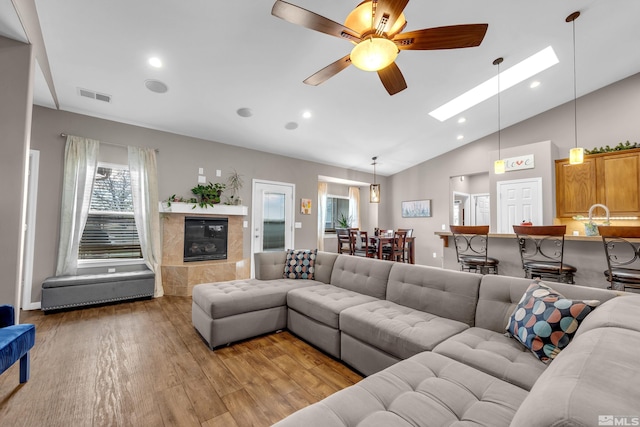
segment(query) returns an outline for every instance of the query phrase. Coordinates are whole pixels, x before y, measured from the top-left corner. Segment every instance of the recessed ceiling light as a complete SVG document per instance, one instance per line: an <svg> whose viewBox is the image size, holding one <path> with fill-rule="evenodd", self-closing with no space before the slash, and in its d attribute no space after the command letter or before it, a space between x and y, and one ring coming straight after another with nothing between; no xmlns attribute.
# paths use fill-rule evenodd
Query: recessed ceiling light
<svg viewBox="0 0 640 427"><path fill-rule="evenodd" d="M458 119L458 123L461 124L466 122L466 118L465 117L461 117Z"/></svg>
<svg viewBox="0 0 640 427"><path fill-rule="evenodd" d="M302 115L302 117L306 119L311 118L312 115L310 111L304 111Z"/></svg>
<svg viewBox="0 0 640 427"><path fill-rule="evenodd" d="M158 68L162 67L162 61L157 57L151 57L153 58L149 58L148 63L152 66L156 68Z"/></svg>
<svg viewBox="0 0 640 427"><path fill-rule="evenodd" d="M498 84L497 79L500 78L500 91L503 91L545 70L558 63L559 61L552 47L549 46L508 69L501 72L499 76L495 76L466 92L429 113L433 117L442 122L484 101L497 94L498 90Z"/></svg>
<svg viewBox="0 0 640 427"><path fill-rule="evenodd" d="M252 116L253 115L253 111L249 108L244 107L242 108L241 108L236 111L239 116L247 118Z"/></svg>
<svg viewBox="0 0 640 427"><path fill-rule="evenodd" d="M461 140L465 137L462 135L458 135L457 138L457 140Z"/></svg>
<svg viewBox="0 0 640 427"><path fill-rule="evenodd" d="M530 88L532 88L532 89L537 87L540 86L541 83L538 81L534 81L530 84Z"/></svg>

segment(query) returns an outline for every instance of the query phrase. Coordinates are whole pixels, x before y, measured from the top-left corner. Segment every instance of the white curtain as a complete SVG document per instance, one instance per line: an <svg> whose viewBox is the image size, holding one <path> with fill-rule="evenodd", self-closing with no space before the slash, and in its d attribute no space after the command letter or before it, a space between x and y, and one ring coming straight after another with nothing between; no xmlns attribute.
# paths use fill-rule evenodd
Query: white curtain
<svg viewBox="0 0 640 427"><path fill-rule="evenodd" d="M56 276L65 275L75 275L77 271L78 252L79 244L88 216L94 178L96 172L99 149L99 141L69 135L66 142L63 180L60 234L56 272Z"/></svg>
<svg viewBox="0 0 640 427"><path fill-rule="evenodd" d="M328 187L327 183L323 182L318 182L318 225L317 246L319 251L324 251L324 237L325 231L326 213L327 197Z"/></svg>
<svg viewBox="0 0 640 427"><path fill-rule="evenodd" d="M349 217L351 220L351 227L356 228L360 228L360 192L358 187L349 187Z"/></svg>
<svg viewBox="0 0 640 427"><path fill-rule="evenodd" d="M143 257L148 268L155 273L155 286L154 297L160 297L164 294L163 290L161 272L161 243L159 219L157 173L156 155L154 149L128 146L128 158L131 180L131 188L134 210L134 215Z"/></svg>

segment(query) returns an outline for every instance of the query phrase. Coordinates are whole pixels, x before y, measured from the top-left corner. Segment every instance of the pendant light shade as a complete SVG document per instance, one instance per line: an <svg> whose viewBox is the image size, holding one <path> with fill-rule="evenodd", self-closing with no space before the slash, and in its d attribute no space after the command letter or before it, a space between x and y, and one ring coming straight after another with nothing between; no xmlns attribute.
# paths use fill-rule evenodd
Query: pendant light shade
<svg viewBox="0 0 640 427"><path fill-rule="evenodd" d="M373 182L370 186L370 203L380 203L381 197L380 188L380 184L376 184L376 164L377 156L372 158L373 162L373 164L372 162L374 174L373 172L374 178Z"/></svg>
<svg viewBox="0 0 640 427"><path fill-rule="evenodd" d="M575 27L575 20L580 16L580 12L576 11L568 16L564 21L572 23L573 45L573 81L574 103L574 139L575 147L570 149L569 163L573 165L576 164L582 164L584 161L584 148L578 147L577 116L577 112L576 67L576 50Z"/></svg>
<svg viewBox="0 0 640 427"><path fill-rule="evenodd" d="M501 157L500 144L501 146L501 124L500 117L501 113L500 104L500 65L503 61L503 57L499 57L493 61L493 65L497 65L498 69L497 78L498 89L497 93L498 115L497 113L498 121L498 159L494 163L494 174L504 174L506 170L504 161Z"/></svg>

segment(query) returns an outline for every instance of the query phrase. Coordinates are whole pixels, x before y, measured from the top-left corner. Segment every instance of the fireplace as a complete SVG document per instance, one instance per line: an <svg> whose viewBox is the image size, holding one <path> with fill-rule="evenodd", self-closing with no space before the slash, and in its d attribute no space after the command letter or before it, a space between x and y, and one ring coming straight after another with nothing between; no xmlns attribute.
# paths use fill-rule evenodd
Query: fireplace
<svg viewBox="0 0 640 427"><path fill-rule="evenodd" d="M214 260L223 260L227 259L228 219L220 218L185 217L184 222L184 262Z"/></svg>

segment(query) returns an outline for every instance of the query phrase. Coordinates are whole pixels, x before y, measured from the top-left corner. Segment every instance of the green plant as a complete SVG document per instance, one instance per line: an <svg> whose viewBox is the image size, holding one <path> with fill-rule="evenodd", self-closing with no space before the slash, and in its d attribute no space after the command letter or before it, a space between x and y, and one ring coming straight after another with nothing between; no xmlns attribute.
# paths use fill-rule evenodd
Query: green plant
<svg viewBox="0 0 640 427"><path fill-rule="evenodd" d="M167 198L165 202L166 202L167 207L171 207L172 203L187 202L187 200L181 196L177 196L174 194Z"/></svg>
<svg viewBox="0 0 640 427"><path fill-rule="evenodd" d="M216 204L220 203L220 198L222 191L226 188L226 184L216 183L214 184L210 182L206 185L199 184L191 189L191 192L199 198L196 202L198 206L205 208L209 206L213 207L215 203Z"/></svg>
<svg viewBox="0 0 640 427"><path fill-rule="evenodd" d="M607 145L604 147L595 147L591 150L585 149L585 154L596 154L612 152L616 151L620 151L629 149L640 148L640 146L637 142L631 143L627 140L625 143L621 142L617 145L613 147Z"/></svg>
<svg viewBox="0 0 640 427"><path fill-rule="evenodd" d="M352 219L351 217L347 217L342 213L341 213L339 218L338 219L338 223L341 229L342 228L349 228L351 224Z"/></svg>
<svg viewBox="0 0 640 427"><path fill-rule="evenodd" d="M239 196L239 190L243 187L244 183L242 176L234 169L230 174L227 180L228 187L232 190L232 195L227 199L229 200L228 204L240 204L241 200Z"/></svg>

